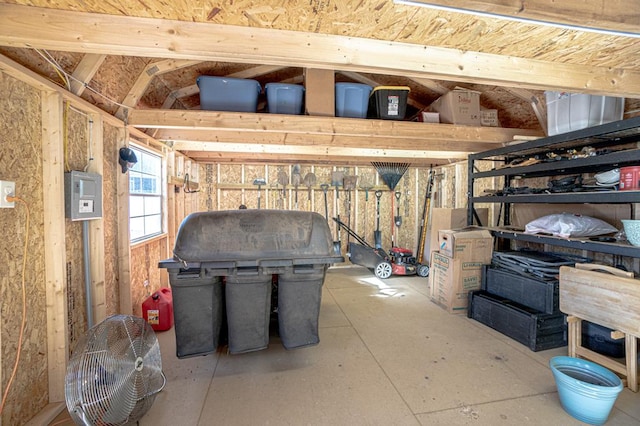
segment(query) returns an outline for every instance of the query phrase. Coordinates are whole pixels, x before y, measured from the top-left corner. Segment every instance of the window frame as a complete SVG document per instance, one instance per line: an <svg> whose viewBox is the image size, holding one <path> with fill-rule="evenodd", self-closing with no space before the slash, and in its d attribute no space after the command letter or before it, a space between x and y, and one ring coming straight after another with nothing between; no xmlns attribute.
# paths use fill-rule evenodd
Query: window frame
<svg viewBox="0 0 640 426"><path fill-rule="evenodd" d="M128 214L129 222L129 241L130 245L140 244L157 238L166 235L167 231L167 196L166 189L167 185L166 172L166 158L164 153L136 143L132 140L128 146L135 151L138 161L129 171L128 181L129 210ZM140 175L144 176L145 174L142 170L134 170L142 167L143 159L146 155L157 157L160 162L160 166L159 175L151 174L146 173L149 176L154 176L157 180L159 188L157 188L158 193L154 194L148 194L132 192L132 176ZM143 234L134 238L131 232L133 219L145 218L154 216L159 215L160 225L160 230L155 232L143 232ZM160 199L159 207L160 213L152 213L132 216L131 206L133 197L142 197L143 211L146 199Z"/></svg>

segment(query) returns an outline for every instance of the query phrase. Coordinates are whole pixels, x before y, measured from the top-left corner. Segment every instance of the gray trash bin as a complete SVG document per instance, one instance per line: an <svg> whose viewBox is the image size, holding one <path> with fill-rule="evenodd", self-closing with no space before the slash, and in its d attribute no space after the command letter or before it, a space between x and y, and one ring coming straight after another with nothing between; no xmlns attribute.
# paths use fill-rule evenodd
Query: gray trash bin
<svg viewBox="0 0 640 426"><path fill-rule="evenodd" d="M176 340L179 356L195 355L206 352L194 347L193 341L200 338L186 327L178 328L177 324L216 323L213 329L218 329L218 335L211 337L207 332L208 348L217 346L220 324L216 308L192 310L190 299L179 295L190 286L219 288L224 280L224 294L211 290L216 300L210 302L208 296L196 302L216 306L225 303L229 335L229 349L232 354L264 349L268 346L272 277L277 275L278 291L278 323L283 345L288 349L318 344L318 320L322 286L326 270L330 264L344 261L344 257L334 254L332 237L326 219L317 213L279 210L235 210L226 211L193 213L184 219L177 233L173 258L161 261L159 267L168 269L174 302L174 317L176 324ZM222 281L211 282L200 277L216 277ZM191 272L193 281L179 278Z"/></svg>

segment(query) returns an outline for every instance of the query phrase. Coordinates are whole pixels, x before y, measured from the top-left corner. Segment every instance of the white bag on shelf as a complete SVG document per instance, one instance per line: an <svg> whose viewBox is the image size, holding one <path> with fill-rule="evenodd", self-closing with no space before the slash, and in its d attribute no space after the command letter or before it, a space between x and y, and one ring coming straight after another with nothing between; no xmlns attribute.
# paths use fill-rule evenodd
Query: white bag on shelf
<svg viewBox="0 0 640 426"><path fill-rule="evenodd" d="M525 233L533 234L544 233L564 238L573 237L585 237L602 235L619 232L616 228L601 219L569 213L562 213L558 214L553 214L541 217L530 222L525 227Z"/></svg>

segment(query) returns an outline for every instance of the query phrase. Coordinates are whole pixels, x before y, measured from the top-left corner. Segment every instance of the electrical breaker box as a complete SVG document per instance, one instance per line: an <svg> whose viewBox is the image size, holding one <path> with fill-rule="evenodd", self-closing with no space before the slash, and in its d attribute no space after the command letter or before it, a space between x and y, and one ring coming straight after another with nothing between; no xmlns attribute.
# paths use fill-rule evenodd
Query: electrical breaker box
<svg viewBox="0 0 640 426"><path fill-rule="evenodd" d="M82 171L72 171L65 174L64 182L65 184L65 216L73 221L77 221L93 219L98 219L102 217L102 176L97 174L81 172Z"/></svg>

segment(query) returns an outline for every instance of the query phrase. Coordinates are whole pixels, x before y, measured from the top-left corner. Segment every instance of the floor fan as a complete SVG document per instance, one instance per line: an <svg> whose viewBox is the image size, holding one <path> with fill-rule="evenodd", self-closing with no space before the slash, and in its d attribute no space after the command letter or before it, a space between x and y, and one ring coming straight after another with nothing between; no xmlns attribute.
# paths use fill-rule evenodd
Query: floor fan
<svg viewBox="0 0 640 426"><path fill-rule="evenodd" d="M157 394L163 389L166 379L163 373L159 343L151 326L142 318L126 315L113 315L92 328L78 343L71 357L66 374L65 396L67 408L74 421L80 425L124 425L138 421L149 409L153 403Z"/></svg>

